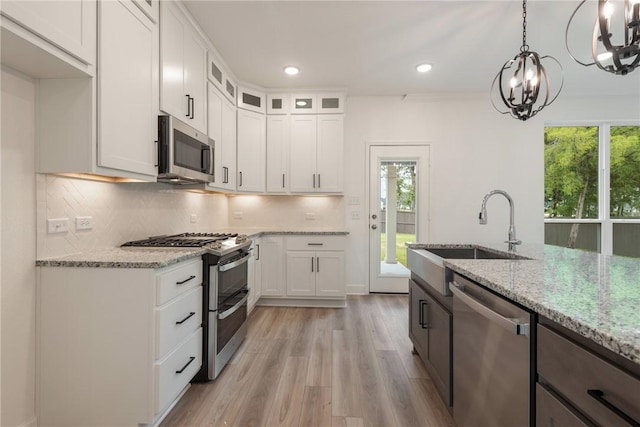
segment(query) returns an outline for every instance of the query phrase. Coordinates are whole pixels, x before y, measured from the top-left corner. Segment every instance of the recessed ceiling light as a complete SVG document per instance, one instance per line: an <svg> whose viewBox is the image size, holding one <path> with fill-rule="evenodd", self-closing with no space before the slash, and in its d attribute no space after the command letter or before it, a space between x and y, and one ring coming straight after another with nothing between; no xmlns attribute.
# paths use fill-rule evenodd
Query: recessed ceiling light
<svg viewBox="0 0 640 427"><path fill-rule="evenodd" d="M284 72L289 75L297 75L299 72L299 68L295 66L287 66L284 68Z"/></svg>
<svg viewBox="0 0 640 427"><path fill-rule="evenodd" d="M416 66L416 70L421 73L425 73L432 69L432 65L431 64L423 63L425 64L420 64Z"/></svg>

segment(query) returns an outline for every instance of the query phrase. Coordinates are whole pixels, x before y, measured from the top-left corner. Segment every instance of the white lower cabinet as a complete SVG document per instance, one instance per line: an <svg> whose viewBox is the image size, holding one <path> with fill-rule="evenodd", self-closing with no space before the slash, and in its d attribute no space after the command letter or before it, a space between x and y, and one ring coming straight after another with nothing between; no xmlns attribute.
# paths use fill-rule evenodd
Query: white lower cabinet
<svg viewBox="0 0 640 427"><path fill-rule="evenodd" d="M287 265L287 295L297 297L321 297L332 298L345 296L344 269L344 251L287 251L286 261Z"/></svg>
<svg viewBox="0 0 640 427"><path fill-rule="evenodd" d="M261 271L261 297L283 297L285 294L284 269L283 246L283 236L262 236L260 247Z"/></svg>
<svg viewBox="0 0 640 427"><path fill-rule="evenodd" d="M202 260L194 259L161 269L119 268L39 267L37 330L38 361L39 370L37 381L38 423L42 426L58 425L71 426L104 425L133 426L154 424L169 410L202 365Z"/></svg>
<svg viewBox="0 0 640 427"><path fill-rule="evenodd" d="M261 251L262 265L262 283L261 304L270 305L314 305L326 303L338 306L345 298L345 266L344 237L339 235L295 235L283 237L266 235L262 237Z"/></svg>

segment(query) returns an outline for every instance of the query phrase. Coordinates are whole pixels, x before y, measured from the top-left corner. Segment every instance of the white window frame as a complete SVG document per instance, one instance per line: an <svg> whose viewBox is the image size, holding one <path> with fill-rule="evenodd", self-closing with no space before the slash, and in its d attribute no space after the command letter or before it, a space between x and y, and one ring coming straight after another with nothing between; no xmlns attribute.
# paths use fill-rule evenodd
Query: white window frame
<svg viewBox="0 0 640 427"><path fill-rule="evenodd" d="M613 224L618 223L640 223L640 219L612 219L610 215L610 127L626 126L640 126L640 121L576 121L572 122L553 122L545 123L545 128L550 127L592 127L597 126L599 130L598 153L598 219L545 218L543 223L593 223L600 224L600 253L604 255L613 255Z"/></svg>

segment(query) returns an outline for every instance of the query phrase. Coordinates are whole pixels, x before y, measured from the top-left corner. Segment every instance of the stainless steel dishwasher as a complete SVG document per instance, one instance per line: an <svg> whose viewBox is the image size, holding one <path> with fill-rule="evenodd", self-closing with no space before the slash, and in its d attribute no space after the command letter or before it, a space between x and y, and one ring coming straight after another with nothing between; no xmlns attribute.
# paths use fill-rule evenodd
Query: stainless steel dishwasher
<svg viewBox="0 0 640 427"><path fill-rule="evenodd" d="M453 294L453 413L457 427L525 427L533 424L532 392L532 341L529 333L535 330L533 314L458 274L454 274L449 286Z"/></svg>

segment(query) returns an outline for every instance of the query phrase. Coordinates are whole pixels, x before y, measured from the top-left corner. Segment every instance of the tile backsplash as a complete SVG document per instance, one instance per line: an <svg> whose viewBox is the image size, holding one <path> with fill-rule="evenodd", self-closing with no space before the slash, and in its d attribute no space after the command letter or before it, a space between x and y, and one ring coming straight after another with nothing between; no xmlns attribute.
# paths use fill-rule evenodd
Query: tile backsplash
<svg viewBox="0 0 640 427"><path fill-rule="evenodd" d="M146 238L150 236L188 232L232 230L242 232L254 230L344 230L344 198L340 196L319 197L315 196L283 196L206 194L189 192L172 185L159 183L116 183L91 181L51 175L38 174L36 182L37 204L37 258L41 259L118 246L127 241ZM68 218L69 231L64 233L47 233L47 219ZM93 217L93 228L89 230L76 230L75 217ZM195 215L195 223L190 220Z"/></svg>
<svg viewBox="0 0 640 427"><path fill-rule="evenodd" d="M227 197L223 195L194 193L181 190L169 184L153 183L119 183L99 182L40 174L37 177L37 258L45 258L59 256L90 250L115 247L127 241L145 238L149 236L194 231L214 231L228 228L228 207ZM65 233L47 234L47 218L69 218L69 231ZM76 216L93 216L93 230L76 230L75 221ZM195 215L196 223L191 222L191 215Z"/></svg>

